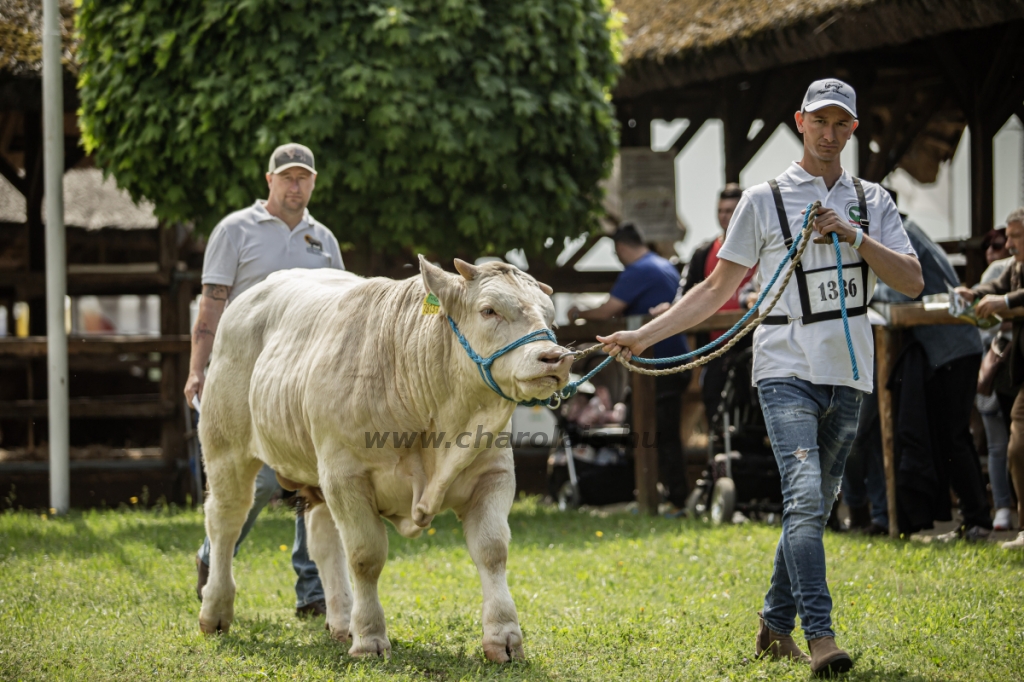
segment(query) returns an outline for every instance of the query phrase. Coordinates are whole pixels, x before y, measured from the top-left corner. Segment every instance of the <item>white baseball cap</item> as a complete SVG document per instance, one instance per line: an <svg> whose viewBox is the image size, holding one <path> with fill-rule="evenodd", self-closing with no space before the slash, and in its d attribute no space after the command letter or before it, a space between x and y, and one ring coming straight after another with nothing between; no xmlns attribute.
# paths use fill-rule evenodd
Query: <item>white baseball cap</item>
<svg viewBox="0 0 1024 682"><path fill-rule="evenodd" d="M313 152L307 147L296 143L287 143L276 148L269 159L268 173L276 174L293 167L301 167L316 175Z"/></svg>
<svg viewBox="0 0 1024 682"><path fill-rule="evenodd" d="M804 98L801 111L808 112L816 111L829 106L838 106L857 118L856 103L856 93L850 85L838 79L821 79L813 82L809 87Z"/></svg>

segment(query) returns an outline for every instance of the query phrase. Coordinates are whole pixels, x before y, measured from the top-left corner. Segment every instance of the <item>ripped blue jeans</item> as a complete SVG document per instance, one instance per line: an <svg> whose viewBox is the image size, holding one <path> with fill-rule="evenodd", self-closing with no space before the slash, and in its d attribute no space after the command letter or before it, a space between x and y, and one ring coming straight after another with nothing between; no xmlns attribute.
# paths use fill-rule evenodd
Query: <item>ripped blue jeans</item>
<svg viewBox="0 0 1024 682"><path fill-rule="evenodd" d="M813 384L798 377L764 379L757 384L761 406L781 476L783 499L782 533L775 556L770 588L765 597L763 617L770 629L776 633L789 634L795 629L795 616L799 616L807 640L834 635L831 618L832 602L826 581L826 564L822 537L831 509L839 492L846 461L856 435L860 407L864 393L850 387Z"/></svg>

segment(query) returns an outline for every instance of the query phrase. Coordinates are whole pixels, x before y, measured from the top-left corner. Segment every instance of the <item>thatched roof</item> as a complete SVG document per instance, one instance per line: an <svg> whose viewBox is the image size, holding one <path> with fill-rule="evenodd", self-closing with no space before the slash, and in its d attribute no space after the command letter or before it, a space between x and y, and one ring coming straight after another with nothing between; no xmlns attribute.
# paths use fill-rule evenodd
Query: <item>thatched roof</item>
<svg viewBox="0 0 1024 682"><path fill-rule="evenodd" d="M101 170L94 168L69 170L64 176L64 191L65 225L90 229L113 228L130 229L150 229L158 226L151 203L135 204L127 192L119 189L112 178L104 178ZM0 222L11 223L24 223L27 217L25 197L0 176Z"/></svg>
<svg viewBox="0 0 1024 682"><path fill-rule="evenodd" d="M625 74L615 95L629 98L650 90L676 87L845 53L903 44L949 32L975 29L1024 18L1024 0L615 0L615 7L625 15L626 42L623 48Z"/></svg>
<svg viewBox="0 0 1024 682"><path fill-rule="evenodd" d="M0 74L14 76L37 75L41 73L42 63L42 0L0 0ZM62 17L63 62L66 70L76 72L77 66L74 57L76 46L74 38L74 12L72 0L60 0L60 10Z"/></svg>

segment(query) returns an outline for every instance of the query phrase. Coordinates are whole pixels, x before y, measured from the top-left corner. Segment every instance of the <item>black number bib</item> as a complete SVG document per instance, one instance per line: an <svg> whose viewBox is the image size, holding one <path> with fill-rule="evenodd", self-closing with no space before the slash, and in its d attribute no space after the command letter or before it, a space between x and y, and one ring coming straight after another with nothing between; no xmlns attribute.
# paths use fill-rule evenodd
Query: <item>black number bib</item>
<svg viewBox="0 0 1024 682"><path fill-rule="evenodd" d="M836 266L805 270L799 262L794 273L797 284L801 307L801 322L807 324L842 318L840 292ZM843 263L844 281L842 285L846 296L847 317L853 317L866 314L867 306L869 268L864 260L853 263ZM793 239L788 218L786 214L779 186L775 180L769 180L787 250L792 246ZM853 178L859 206L859 223L865 234L869 234L869 224L866 201L862 185L858 178ZM769 315L762 323L772 325L788 324L792 319L784 315Z"/></svg>

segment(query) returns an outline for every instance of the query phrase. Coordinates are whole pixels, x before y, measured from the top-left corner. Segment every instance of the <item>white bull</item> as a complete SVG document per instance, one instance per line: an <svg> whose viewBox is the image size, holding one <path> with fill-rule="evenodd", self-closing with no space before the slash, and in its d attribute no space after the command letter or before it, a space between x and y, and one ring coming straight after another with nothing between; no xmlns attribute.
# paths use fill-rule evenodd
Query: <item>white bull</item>
<svg viewBox="0 0 1024 682"><path fill-rule="evenodd" d="M474 350L484 357L534 331L552 326L554 311L548 287L510 265L493 262L477 267L456 259L457 276L421 260L421 276L402 281L367 279L335 270L292 270L275 273L231 303L221 320L204 394L200 432L209 487L205 510L211 555L209 579L204 589L199 623L204 633L227 631L233 619L232 550L253 500L254 479L265 461L289 487L307 487L327 502L306 510L309 551L319 570L327 601L327 627L335 640L353 639L349 654L388 655L391 649L376 585L387 557L388 541L382 517L392 522L404 537L417 537L442 510L453 509L462 522L468 548L483 583L483 650L490 661L523 658L522 635L505 573L510 533L507 518L513 501L515 483L511 450L474 435L506 432L515 404L488 388L448 324L450 314ZM521 345L495 361L492 373L501 391L514 400L546 398L566 384L571 360L552 340L539 340ZM411 433L422 434L410 448L389 441L368 448L368 434ZM423 439L443 432L447 442L431 447ZM428 290L440 300L440 311L424 303ZM474 438L452 438L466 431Z"/></svg>

